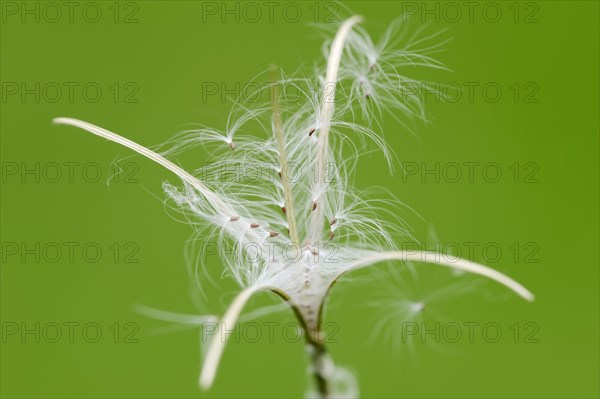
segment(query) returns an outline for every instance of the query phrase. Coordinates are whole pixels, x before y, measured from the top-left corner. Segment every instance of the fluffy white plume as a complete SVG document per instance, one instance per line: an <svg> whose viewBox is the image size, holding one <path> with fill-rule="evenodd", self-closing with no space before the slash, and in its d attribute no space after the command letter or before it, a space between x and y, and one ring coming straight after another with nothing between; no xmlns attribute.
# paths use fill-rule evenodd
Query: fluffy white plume
<svg viewBox="0 0 600 399"><path fill-rule="evenodd" d="M318 348L322 343L319 333L323 305L332 284L344 273L384 261L426 262L485 276L510 288L525 299L532 300L534 296L521 285L499 272L466 260L448 261L430 252L404 252L397 249L397 236L409 236L409 230L394 211L402 205L392 199L378 200L369 198L351 185L356 159L366 152L365 144L372 141L390 163L394 156L375 122L384 110L402 123L415 117L424 118L420 96L405 88L416 82L408 76L413 67L446 68L432 57L440 44L429 44L436 35L422 35L421 28L414 32L406 31L404 20L395 21L379 41L375 43L363 28L358 27L361 17L352 17L343 23L330 43L325 46L327 66L313 78L288 78L275 71L276 77L263 87L270 97L268 102L248 107L237 101L223 130L204 127L183 132L170 142L170 148L160 154L111 132L86 122L70 118L56 118L55 123L75 126L127 147L153 160L176 174L183 182L182 188L164 183L164 190L194 224L210 227L221 248L235 246L239 256L228 254L225 259L227 273L238 282L242 290L222 319L223 325L234 325L249 297L260 291L272 291L284 298L295 311L306 331L314 335L307 340ZM210 148L217 161L192 173L188 173L167 158L196 145ZM211 387L225 343L216 338L209 348L200 381L204 388ZM292 101L281 91L281 87L294 88L299 95Z"/></svg>

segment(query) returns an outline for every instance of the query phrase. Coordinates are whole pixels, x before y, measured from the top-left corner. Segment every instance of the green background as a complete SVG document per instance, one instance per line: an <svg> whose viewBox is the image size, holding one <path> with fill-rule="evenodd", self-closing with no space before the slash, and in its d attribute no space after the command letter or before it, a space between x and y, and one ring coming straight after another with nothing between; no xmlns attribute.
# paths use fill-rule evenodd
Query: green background
<svg viewBox="0 0 600 399"><path fill-rule="evenodd" d="M141 1L133 4L120 3L118 21L114 23L113 2L97 2L104 13L99 23L87 23L76 10L73 23L64 16L56 23L4 14L1 29L1 78L3 85L1 118L3 179L1 201L2 218L1 317L4 328L12 324L96 322L104 329L99 343L86 343L77 332L72 344L64 337L57 343L3 334L1 348L1 394L3 398L55 398L302 397L307 383L304 347L275 335L275 343L234 342L227 346L214 388L205 394L197 388L200 357L198 328L165 334L152 334L166 324L131 311L134 303L185 313L196 313L184 260L184 245L192 230L185 224L175 222L162 203L161 181L177 179L141 157L133 157L136 184L119 181L106 185L111 163L131 153L79 130L50 124L53 117L72 116L98 124L148 146L163 142L191 122L222 128L230 105L218 96L202 96L206 81L229 87L247 82L274 62L290 74L303 64L306 71L319 59L322 37L309 23L326 18L328 3L295 3L303 13L299 22L291 23L276 9L272 23L265 15L255 23L246 18L203 16L201 2ZM454 24L450 8L424 17L435 30L446 26L452 39L440 57L454 72L426 75L441 82L476 82L475 98L443 103L428 97L426 104L432 124L416 123L416 138L386 117L385 134L401 161L444 165L450 162L497 162L504 174L498 183L487 183L478 172L474 182L422 179L416 176L388 175L383 161L374 153L358 164L356 186L384 185L427 220L426 224L409 213L406 220L415 226L418 240L425 240L430 223L444 242L497 243L503 250L501 260L490 265L516 278L536 294L536 301L528 304L494 284L485 284L485 291L439 302L436 310L450 321L498 322L504 332L499 343L488 343L477 334L475 341L443 344L415 343L415 357L396 342L372 332L377 316L367 302L382 291L383 276L366 283L367 271L335 286L326 319L337 323L339 342L329 346L335 361L356 371L363 397L451 398L590 398L599 396L598 261L598 2L496 2L503 15L496 24L484 19L481 12L486 3L480 3L471 22L465 14ZM77 250L73 263L64 254L56 263L6 253L10 243L96 243L104 250L98 263L86 262ZM33 96L6 95L11 82L43 85L50 82L99 82L104 92L98 103L84 100L77 88L72 103L65 95L53 104L44 94L37 103ZM351 10L365 16L367 27L376 38L407 2L346 2ZM68 181L65 166L58 182L7 174L10 167L34 167L37 161L41 167L54 163L77 162L73 182ZM237 289L228 281L207 288L208 309L221 314ZM536 323L536 343L513 342L511 324ZM536 182L514 181L510 165L536 164ZM95 184L81 178L82 167L91 161L103 167L103 177ZM493 81L504 90L497 103L484 99L481 87ZM509 247L516 242L520 248L531 242L537 250L534 258L514 257ZM126 322L137 324L136 343L123 343ZM294 321L288 311L263 318L283 324ZM130 241L137 246L136 263L124 263ZM190 167L201 166L203 151L181 161ZM130 81L138 88L134 103L124 102ZM273 302L265 295L252 302L250 308ZM116 102L109 88L115 81L122 90ZM121 251L115 263L110 245L116 241ZM135 23L123 23L124 16L136 9ZM118 344L109 327L120 322ZM417 7L444 7L444 3L416 3ZM486 262L482 251L475 251L474 261ZM520 84L518 101L509 87ZM527 102L523 96L534 88L536 93ZM209 267L219 270L219 261L213 258Z"/></svg>

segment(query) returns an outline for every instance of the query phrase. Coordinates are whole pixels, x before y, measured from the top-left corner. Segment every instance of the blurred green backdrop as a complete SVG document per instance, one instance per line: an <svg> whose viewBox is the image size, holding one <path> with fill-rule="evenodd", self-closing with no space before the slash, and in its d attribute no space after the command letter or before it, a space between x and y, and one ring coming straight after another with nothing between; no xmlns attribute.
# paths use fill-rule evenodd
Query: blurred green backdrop
<svg viewBox="0 0 600 399"><path fill-rule="evenodd" d="M285 339L276 328L273 343L241 339L227 346L215 386L209 393L200 392L196 384L200 365L199 329L155 334L167 324L133 312L133 303L185 313L198 313L190 293L183 249L192 229L172 220L162 204L161 181L176 179L149 161L136 156L119 162L124 170L107 185L114 161L131 153L74 128L51 126L52 117L71 116L95 123L147 145L160 144L191 122L222 128L230 105L223 98L275 62L290 74L300 66L311 68L321 55L322 37L309 23L333 23L350 14L340 4L325 2L227 2L167 1L46 3L2 1L1 38L2 265L1 270L1 397L6 398L87 398L302 397L308 381L303 344ZM423 76L463 90L462 95L446 103L428 95L426 104L432 123L416 125L417 138L404 131L390 117L383 121L387 138L410 174L387 175L384 162L374 153L358 164L356 183L358 187L385 186L428 221L407 215L422 241L430 224L443 242L477 243L473 257L515 277L537 295L535 303L526 303L493 284L485 285L490 295L471 295L438 304L445 321L495 323L502 329L498 342L488 342L478 329L472 342L416 342L414 356L393 338L372 332L376 317L367 302L381 290L382 277L367 284L358 277L339 284L333 292L327 320L336 322L338 343L329 345L335 361L357 373L363 398L590 398L599 396L598 261L598 3L594 1L502 2L350 2L344 6L366 17L365 25L376 38L393 18L405 12L454 38L439 56L454 72ZM230 281L206 289L210 311L221 313L237 289ZM258 321L293 322L292 314L283 312ZM465 175L470 162L478 162L472 181ZM202 165L200 156L184 159L190 167ZM272 303L266 294L249 307ZM485 253L483 247L502 250L499 257ZM452 168L458 164L463 175L456 180ZM424 169L438 167L439 172L421 175ZM499 169L501 178L487 174Z"/></svg>

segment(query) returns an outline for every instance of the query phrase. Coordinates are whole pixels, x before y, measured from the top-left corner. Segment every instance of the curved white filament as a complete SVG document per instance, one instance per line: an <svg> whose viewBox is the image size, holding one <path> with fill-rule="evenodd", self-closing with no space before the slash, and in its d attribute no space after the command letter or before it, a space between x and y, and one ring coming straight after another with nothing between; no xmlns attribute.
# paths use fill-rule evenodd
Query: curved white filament
<svg viewBox="0 0 600 399"><path fill-rule="evenodd" d="M243 308L252 295L260 291L270 290L267 286L253 286L245 289L236 297L229 307L218 325L218 329L210 343L207 355L200 375L199 382L200 386L205 390L211 387L215 377L222 354L228 338L229 334L221 334L222 330L230 331L234 328L236 323Z"/></svg>
<svg viewBox="0 0 600 399"><path fill-rule="evenodd" d="M318 142L316 161L317 170L316 179L316 188L315 192L321 195L325 184L325 175L327 159L329 148L328 144L329 128L335 105L335 92L337 84L339 68L345 43L352 27L356 24L362 22L362 16L353 16L345 21L338 30L332 43L327 63L327 69L325 83L323 89L323 93L320 117L319 119ZM311 217L308 240L313 243L318 241L323 222L323 206L317 206L316 212Z"/></svg>
<svg viewBox="0 0 600 399"><path fill-rule="evenodd" d="M489 278L507 287L528 301L533 301L534 295L522 285L509 277L495 270L479 264L460 258L447 259L443 254L425 251L414 252L400 251L390 251L371 254L350 264L348 270L359 268L383 261L390 260L411 261L436 264L484 276Z"/></svg>
<svg viewBox="0 0 600 399"><path fill-rule="evenodd" d="M189 184L198 190L202 194L219 210L233 216L238 215L214 193L210 190L196 178L189 173L157 153L133 141L95 125L73 118L60 117L53 119L53 123L74 126L85 130L96 135L117 143L129 148L142 155L154 161L174 173L185 182Z"/></svg>

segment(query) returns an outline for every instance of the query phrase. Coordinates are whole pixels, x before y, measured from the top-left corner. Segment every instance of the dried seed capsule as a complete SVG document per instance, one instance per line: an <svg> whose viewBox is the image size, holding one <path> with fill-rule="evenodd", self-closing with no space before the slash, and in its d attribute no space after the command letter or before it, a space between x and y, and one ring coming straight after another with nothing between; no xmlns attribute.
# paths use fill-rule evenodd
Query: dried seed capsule
<svg viewBox="0 0 600 399"><path fill-rule="evenodd" d="M258 228L259 226L259 224L255 223L251 223L250 226L252 228Z"/></svg>
<svg viewBox="0 0 600 399"><path fill-rule="evenodd" d="M336 224L337 222L337 218L333 218L330 222L330 226L332 226Z"/></svg>
<svg viewBox="0 0 600 399"><path fill-rule="evenodd" d="M235 215L237 216L232 216L230 217L230 221L236 221L240 219L240 216L239 216Z"/></svg>
<svg viewBox="0 0 600 399"><path fill-rule="evenodd" d="M271 237L275 237L279 235L279 233L277 232L270 232L269 235Z"/></svg>

